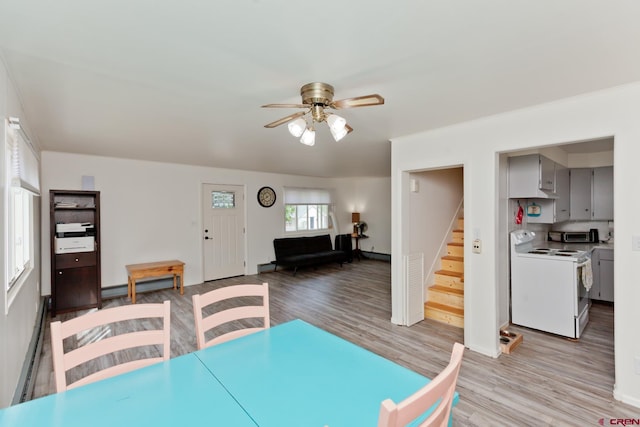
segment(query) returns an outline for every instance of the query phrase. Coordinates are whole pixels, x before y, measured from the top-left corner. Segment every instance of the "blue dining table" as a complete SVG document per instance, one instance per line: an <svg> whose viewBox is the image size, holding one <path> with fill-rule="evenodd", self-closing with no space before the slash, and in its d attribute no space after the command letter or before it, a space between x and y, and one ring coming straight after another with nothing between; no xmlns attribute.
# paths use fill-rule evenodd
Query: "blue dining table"
<svg viewBox="0 0 640 427"><path fill-rule="evenodd" d="M190 353L127 373L65 391L32 400L0 410L0 427L64 427L185 426L229 426L256 427L255 423L194 354Z"/></svg>
<svg viewBox="0 0 640 427"><path fill-rule="evenodd" d="M243 337L130 372L63 392L43 397L0 410L0 427L50 426L54 427L179 426L202 425L228 427L333 427L376 426L381 402L388 398L400 402L430 381L426 377L301 320L294 320ZM459 398L456 392L453 404L457 404Z"/></svg>
<svg viewBox="0 0 640 427"><path fill-rule="evenodd" d="M260 427L283 427L324 426L333 427L376 426L382 400L389 398L396 402L403 400L428 383L430 379L341 338L301 320L294 320L263 331L198 351L194 353L241 405ZM458 403L459 397L456 392L453 405Z"/></svg>

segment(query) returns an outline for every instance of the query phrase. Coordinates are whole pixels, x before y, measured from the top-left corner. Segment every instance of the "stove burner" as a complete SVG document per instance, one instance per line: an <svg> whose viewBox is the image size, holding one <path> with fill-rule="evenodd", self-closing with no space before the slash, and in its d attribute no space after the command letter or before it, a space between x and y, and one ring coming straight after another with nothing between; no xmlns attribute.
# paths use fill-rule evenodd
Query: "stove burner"
<svg viewBox="0 0 640 427"><path fill-rule="evenodd" d="M580 256L582 252L578 250L560 250L556 252L555 255L561 256L574 257Z"/></svg>
<svg viewBox="0 0 640 427"><path fill-rule="evenodd" d="M565 249L543 248L535 248L526 252L530 254L553 256L570 257L579 257L582 253L582 251L571 249Z"/></svg>

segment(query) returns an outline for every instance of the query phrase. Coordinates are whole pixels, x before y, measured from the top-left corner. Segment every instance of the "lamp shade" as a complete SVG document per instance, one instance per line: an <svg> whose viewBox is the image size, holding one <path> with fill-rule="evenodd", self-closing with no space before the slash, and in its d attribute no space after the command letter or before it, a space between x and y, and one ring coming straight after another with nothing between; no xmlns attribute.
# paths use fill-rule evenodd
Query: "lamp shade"
<svg viewBox="0 0 640 427"><path fill-rule="evenodd" d="M331 133L335 141L339 141L347 135L348 131L346 127L346 120L343 118L335 114L329 114L326 119L328 125Z"/></svg>
<svg viewBox="0 0 640 427"><path fill-rule="evenodd" d="M333 128L330 128L330 131L335 141L337 142L344 138L344 136L346 136L348 132L346 127L342 127L342 128L338 130L334 130Z"/></svg>
<svg viewBox="0 0 640 427"><path fill-rule="evenodd" d="M302 135L300 141L301 143L309 146L313 146L315 143L315 132L312 128L307 128Z"/></svg>
<svg viewBox="0 0 640 427"><path fill-rule="evenodd" d="M326 119L328 125L332 130L337 131L343 129L346 125L346 120L342 117L335 114L329 114Z"/></svg>
<svg viewBox="0 0 640 427"><path fill-rule="evenodd" d="M351 214L351 218L353 223L357 223L360 222L360 213L358 212L354 212Z"/></svg>
<svg viewBox="0 0 640 427"><path fill-rule="evenodd" d="M290 133L295 137L301 137L306 128L307 124L305 120L301 118L298 118L288 124L288 128Z"/></svg>

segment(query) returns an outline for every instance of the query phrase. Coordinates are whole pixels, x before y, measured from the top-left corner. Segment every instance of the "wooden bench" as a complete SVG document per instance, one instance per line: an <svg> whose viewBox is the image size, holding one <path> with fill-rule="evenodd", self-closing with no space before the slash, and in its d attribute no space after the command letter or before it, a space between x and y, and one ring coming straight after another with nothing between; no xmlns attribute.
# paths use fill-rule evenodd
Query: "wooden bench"
<svg viewBox="0 0 640 427"><path fill-rule="evenodd" d="M164 261L145 263L126 265L128 276L128 297L132 298L132 303L136 304L136 280L147 278L173 275L173 288L176 289L177 285L176 281L178 276L180 277L180 294L183 295L184 291L183 278L184 266L184 262L177 260L171 260L169 261Z"/></svg>

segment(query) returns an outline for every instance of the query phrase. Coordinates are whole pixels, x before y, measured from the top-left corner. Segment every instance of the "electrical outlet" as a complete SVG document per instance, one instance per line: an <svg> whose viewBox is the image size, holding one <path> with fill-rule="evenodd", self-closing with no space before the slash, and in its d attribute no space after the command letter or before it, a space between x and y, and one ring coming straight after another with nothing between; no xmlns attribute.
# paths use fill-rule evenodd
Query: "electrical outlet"
<svg viewBox="0 0 640 427"><path fill-rule="evenodd" d="M475 239L472 243L472 252L477 254L481 253L481 240L479 239Z"/></svg>

